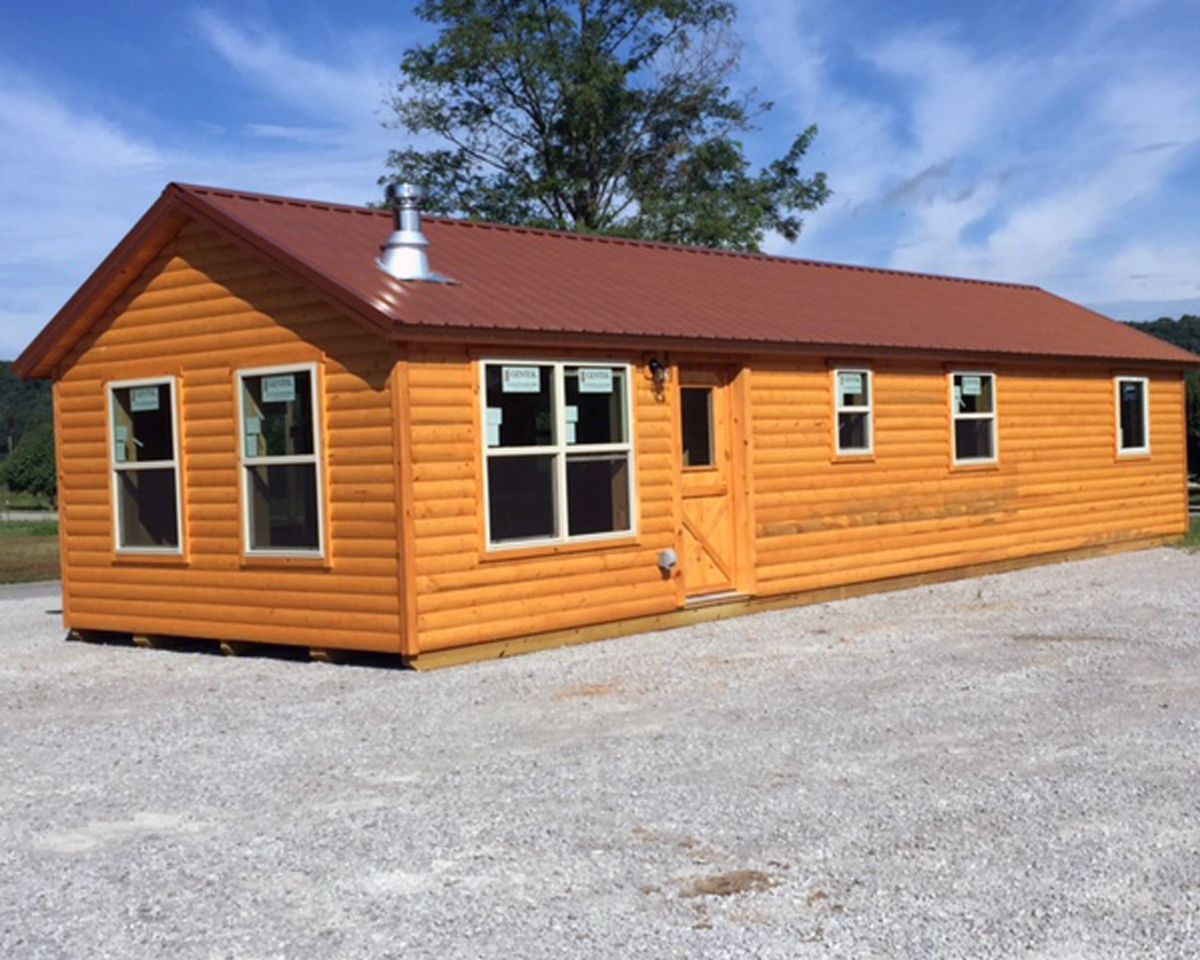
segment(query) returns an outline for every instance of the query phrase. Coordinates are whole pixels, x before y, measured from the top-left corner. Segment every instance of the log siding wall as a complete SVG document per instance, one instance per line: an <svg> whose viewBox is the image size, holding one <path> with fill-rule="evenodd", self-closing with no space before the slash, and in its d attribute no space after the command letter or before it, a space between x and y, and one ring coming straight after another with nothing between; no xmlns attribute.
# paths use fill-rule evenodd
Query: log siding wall
<svg viewBox="0 0 1200 960"><path fill-rule="evenodd" d="M395 461L390 386L394 357L391 348L340 314L302 284L283 276L212 230L189 223L63 362L57 384L65 618L71 628L387 651L400 650ZM237 369L317 361L324 384L321 409L324 430L326 563L243 558L235 379ZM125 556L114 553L106 390L107 381L167 374L178 377L184 557L171 559Z"/></svg>
<svg viewBox="0 0 1200 960"><path fill-rule="evenodd" d="M1186 490L1181 480L1185 453L1181 427L1182 379L1178 373L1150 373L1151 454L1143 457L1117 458L1113 369L1004 364L989 367L874 362L875 451L871 459L833 461L831 382L824 360L786 361L759 360L752 371L752 431L758 590L761 595L789 593L1179 533L1186 528ZM952 466L948 374L968 367L996 373L998 461L994 466Z"/></svg>
<svg viewBox="0 0 1200 960"><path fill-rule="evenodd" d="M423 652L670 611L678 605L677 585L663 578L657 567L657 551L675 546L675 449L671 403L655 396L648 373L629 353L605 352L602 359L633 364L633 420L636 468L637 532L635 538L516 553L487 553L483 532L483 460L479 419L478 357L504 358L505 352L413 346L410 351L407 407L411 421L412 453L413 581L419 649ZM572 351L522 351L524 359L572 359Z"/></svg>
<svg viewBox="0 0 1200 960"><path fill-rule="evenodd" d="M64 620L74 628L421 654L674 612L686 602L680 577L660 573L657 553L681 545L678 365L665 392L656 393L643 355L628 348L588 351L410 343L396 348L365 331L299 281L288 278L212 229L189 223L60 365L55 387L64 577ZM739 590L767 597L1182 533L1186 526L1182 376L1178 372L1028 363L945 365L931 361L870 361L774 354L743 359L731 393L738 470ZM478 360L507 357L608 360L632 364L637 533L619 540L495 554L485 548ZM290 563L244 558L235 395L237 369L314 361L321 367L327 561ZM108 381L161 375L178 377L184 554L180 559L122 556L114 553L106 389ZM986 369L996 374L998 464L966 467L952 465L949 371ZM834 447L833 366L872 369L874 454L837 458ZM1116 456L1116 373L1149 376L1150 456Z"/></svg>

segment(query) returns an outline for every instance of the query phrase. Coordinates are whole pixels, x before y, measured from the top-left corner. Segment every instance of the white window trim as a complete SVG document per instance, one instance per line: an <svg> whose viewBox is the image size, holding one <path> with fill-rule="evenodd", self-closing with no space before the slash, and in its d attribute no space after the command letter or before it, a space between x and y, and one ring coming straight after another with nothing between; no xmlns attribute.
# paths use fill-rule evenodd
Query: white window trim
<svg viewBox="0 0 1200 960"><path fill-rule="evenodd" d="M483 516L486 549L488 553L621 539L637 536L638 516L633 406L634 398L632 364L620 361L584 359L556 360L502 357L486 357L477 361L478 372L482 460ZM555 537L531 538L494 543L491 536L488 461L492 457L553 455L556 527L561 532ZM496 365L523 365L553 368L552 411L554 415L556 445L493 447L487 444L487 367ZM568 535L567 454L623 454L628 457L628 476L629 528L624 530L572 536ZM625 394L624 413L624 442L601 444L566 444L565 367L605 367L622 369Z"/></svg>
<svg viewBox="0 0 1200 960"><path fill-rule="evenodd" d="M122 554L183 556L185 533L183 523L180 442L181 417L178 403L176 377L172 375L107 382L107 416L108 456L110 463L110 490L112 502L113 541L115 552ZM119 476L121 472L168 468L173 470L175 488L177 545L170 547L123 546L121 537ZM137 461L118 464L115 458L114 392L118 389L167 385L171 407L172 437L172 459L168 461Z"/></svg>
<svg viewBox="0 0 1200 960"><path fill-rule="evenodd" d="M1133 376L1119 375L1114 377L1115 426L1116 452L1118 457L1132 457L1149 455L1151 451L1151 435L1149 378L1144 376ZM1127 447L1123 445L1123 432L1121 420L1121 385L1127 382L1136 382L1142 385L1142 408L1144 445L1137 447Z"/></svg>
<svg viewBox="0 0 1200 960"><path fill-rule="evenodd" d="M326 553L326 546L322 428L323 416L319 401L320 395L318 365L314 362L239 369L235 374L237 400L239 475L243 555L253 557L304 558L323 558ZM313 463L315 470L318 546L314 549L277 548L253 548L250 525L250 486L247 476L249 468L261 466L281 466ZM245 391L244 380L248 377L280 374L289 372L308 372L310 377L313 441L313 452L309 454L246 457L246 448L244 399Z"/></svg>
<svg viewBox="0 0 1200 960"><path fill-rule="evenodd" d="M865 457L874 455L874 393L873 370L863 367L845 367L833 369L834 413L833 431L835 452L838 457ZM840 437L840 417L841 413L866 413L866 447L842 448ZM843 405L839 379L842 374L860 374L864 376L864 382L867 388L867 405Z"/></svg>
<svg viewBox="0 0 1200 960"><path fill-rule="evenodd" d="M998 380L993 371L981 370L954 370L949 373L947 378L950 408L952 415L950 440L952 457L954 466L965 465L996 464L999 459L998 413ZM971 377L974 376L990 378L992 389L992 411L988 413L964 413L960 411L954 393L954 381L956 377ZM991 444L992 456L958 458L955 426L958 420L990 420Z"/></svg>

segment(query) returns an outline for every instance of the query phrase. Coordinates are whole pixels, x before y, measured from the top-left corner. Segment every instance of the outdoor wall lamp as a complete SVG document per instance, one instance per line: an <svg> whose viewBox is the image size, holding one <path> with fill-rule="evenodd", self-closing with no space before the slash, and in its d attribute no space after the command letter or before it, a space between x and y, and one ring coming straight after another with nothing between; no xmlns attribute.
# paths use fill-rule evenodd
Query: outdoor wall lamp
<svg viewBox="0 0 1200 960"><path fill-rule="evenodd" d="M669 368L663 361L657 358L651 358L648 363L648 367L654 382L656 392L661 392L668 379Z"/></svg>

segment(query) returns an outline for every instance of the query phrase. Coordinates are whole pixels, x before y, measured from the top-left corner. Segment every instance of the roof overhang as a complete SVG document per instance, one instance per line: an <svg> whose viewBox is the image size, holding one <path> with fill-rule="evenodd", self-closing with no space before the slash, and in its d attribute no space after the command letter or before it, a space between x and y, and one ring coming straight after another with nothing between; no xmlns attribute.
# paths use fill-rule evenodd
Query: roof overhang
<svg viewBox="0 0 1200 960"><path fill-rule="evenodd" d="M386 338L392 332L393 318L328 280L316 267L284 251L173 184L168 184L161 195L13 363L13 372L24 380L52 378L59 363L175 236L186 221L197 220L215 228L236 243L316 288L328 299L373 333Z"/></svg>

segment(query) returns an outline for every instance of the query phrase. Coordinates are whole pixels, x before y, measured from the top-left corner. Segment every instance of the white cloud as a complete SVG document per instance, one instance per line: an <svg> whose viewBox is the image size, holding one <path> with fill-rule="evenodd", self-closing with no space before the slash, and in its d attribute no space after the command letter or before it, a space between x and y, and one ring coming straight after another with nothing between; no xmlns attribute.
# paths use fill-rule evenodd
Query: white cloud
<svg viewBox="0 0 1200 960"><path fill-rule="evenodd" d="M212 14L198 14L197 30L214 55L236 70L252 94L264 100L264 119L234 133L206 130L202 141L152 142L127 125L78 107L70 87L55 90L0 63L0 357L13 357L51 317L157 196L167 181L179 180L356 203L372 198L389 147L396 146L401 134L381 127L381 99L395 68L379 37L351 37L344 46L346 62L327 63L295 53L281 36L265 30L239 27ZM286 103L294 123L278 123L269 103Z"/></svg>
<svg viewBox="0 0 1200 960"><path fill-rule="evenodd" d="M1200 132L1200 83L1195 70L1177 61L1139 53L1129 34L1134 19L1158 3L1135 0L1106 6L1103 16L1087 16L1053 48L1003 48L965 40L952 24L918 25L877 38L868 24L838 21L839 9L811 0L783 14L777 4L754 0L743 11L754 43L751 74L765 88L773 74L785 108L803 121L816 120L822 127L814 157L829 173L835 200L809 219L805 234L790 252L919 270L1036 282L1072 296L1094 300L1126 296L1130 285L1111 282L1109 247L1115 232L1134 238L1158 218L1130 222L1130 213L1165 203L1174 177L1196 158ZM1161 297L1194 295L1195 261L1156 246L1142 257L1158 256L1163 268L1140 292ZM774 252L789 252L787 244L775 241Z"/></svg>
<svg viewBox="0 0 1200 960"><path fill-rule="evenodd" d="M332 64L302 55L289 48L283 37L264 28L241 26L211 11L195 12L194 18L201 36L222 59L237 71L256 89L286 102L301 111L343 127L379 131L382 104L395 65L374 50L375 44L351 38L343 45L343 62Z"/></svg>

